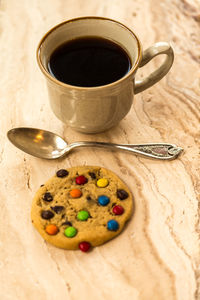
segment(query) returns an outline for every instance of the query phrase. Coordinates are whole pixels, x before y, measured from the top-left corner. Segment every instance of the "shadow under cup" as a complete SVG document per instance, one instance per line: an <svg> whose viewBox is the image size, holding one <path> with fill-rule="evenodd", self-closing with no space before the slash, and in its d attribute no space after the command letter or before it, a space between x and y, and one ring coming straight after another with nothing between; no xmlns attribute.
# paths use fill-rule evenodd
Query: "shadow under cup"
<svg viewBox="0 0 200 300"><path fill-rule="evenodd" d="M72 20L59 24L48 32L42 39L37 50L37 58L39 66L46 78L51 108L58 119L74 129L81 132L90 133L95 133L104 131L118 124L130 110L132 104L134 93L134 76L141 59L141 47L138 39L135 34L122 24L110 19L95 17L85 17ZM88 36L98 37L107 39L116 43L125 50L129 57L132 66L129 72L119 80L106 85L95 87L80 87L67 84L58 80L49 73L48 66L51 54L61 45L68 41L79 38L87 37Z"/></svg>

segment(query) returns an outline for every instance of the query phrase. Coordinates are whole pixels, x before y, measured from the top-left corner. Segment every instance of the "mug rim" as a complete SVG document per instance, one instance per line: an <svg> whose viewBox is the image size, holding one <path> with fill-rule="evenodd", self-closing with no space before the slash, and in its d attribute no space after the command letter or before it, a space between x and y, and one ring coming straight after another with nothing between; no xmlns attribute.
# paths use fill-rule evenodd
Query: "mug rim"
<svg viewBox="0 0 200 300"><path fill-rule="evenodd" d="M127 79L134 74L134 73L139 66L140 62L142 58L142 48L141 43L136 34L130 29L125 25L113 19L104 17L94 16L85 16L83 17L79 17L68 20L60 23L56 25L46 32L41 39L39 43L37 48L36 53L37 62L42 72L45 76L56 84L57 84L64 87L72 88L78 90L84 90L91 91L103 89L115 86L116 85ZM40 50L42 45L45 40L53 31L67 23L71 23L80 20L84 20L86 19L90 19L105 20L110 21L116 23L120 25L125 29L129 31L134 37L137 43L138 51L138 56L135 63L131 68L128 73L124 75L124 76L117 80L108 84L94 87L84 87L72 85L63 82L59 80L54 77L47 71L43 65L41 58L41 52Z"/></svg>

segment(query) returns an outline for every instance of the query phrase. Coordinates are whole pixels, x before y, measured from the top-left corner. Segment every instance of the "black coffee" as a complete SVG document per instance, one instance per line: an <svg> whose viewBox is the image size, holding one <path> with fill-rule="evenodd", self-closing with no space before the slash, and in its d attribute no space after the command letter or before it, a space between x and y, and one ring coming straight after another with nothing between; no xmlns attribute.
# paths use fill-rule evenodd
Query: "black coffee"
<svg viewBox="0 0 200 300"><path fill-rule="evenodd" d="M48 66L49 72L60 81L71 85L83 87L92 87L105 85L113 82L123 77L131 68L131 63L128 55L119 45L107 39L96 37L85 37L72 40L65 43L60 46L52 53Z"/></svg>

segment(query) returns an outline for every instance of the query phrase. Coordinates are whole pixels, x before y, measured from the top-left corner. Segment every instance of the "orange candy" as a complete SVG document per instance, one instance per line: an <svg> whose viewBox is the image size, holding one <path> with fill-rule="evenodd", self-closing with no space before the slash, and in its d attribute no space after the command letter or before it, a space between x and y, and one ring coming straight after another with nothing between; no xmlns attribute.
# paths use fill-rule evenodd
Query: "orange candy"
<svg viewBox="0 0 200 300"><path fill-rule="evenodd" d="M74 189L70 191L70 194L72 198L77 198L81 197L82 193L80 189Z"/></svg>
<svg viewBox="0 0 200 300"><path fill-rule="evenodd" d="M46 226L45 231L50 235L56 235L57 234L59 230L57 226L53 224L50 224Z"/></svg>

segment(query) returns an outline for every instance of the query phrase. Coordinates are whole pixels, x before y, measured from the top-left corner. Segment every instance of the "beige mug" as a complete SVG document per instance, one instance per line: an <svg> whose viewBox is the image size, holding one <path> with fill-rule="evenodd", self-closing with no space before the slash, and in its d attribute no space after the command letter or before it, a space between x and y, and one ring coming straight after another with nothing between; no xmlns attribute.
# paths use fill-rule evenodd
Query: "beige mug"
<svg viewBox="0 0 200 300"><path fill-rule="evenodd" d="M135 34L128 28L122 24L111 19L99 17L81 17L64 22L56 26L46 33L40 42L37 51L37 60L40 68L46 78L51 108L58 119L74 129L81 132L88 133L96 133L104 131L118 124L126 115L130 110L133 100L134 95L150 87L160 80L167 74L173 63L174 57L173 51L170 45L165 42L159 42L150 47L142 53L141 43ZM67 84L60 81L50 74L48 67L48 63L51 55L57 47L68 41L85 36L93 36L108 39L116 43L124 49L129 56L132 66L127 74L119 80L106 85L95 87L80 87ZM135 80L135 75L138 69L143 66L156 56L162 54L166 55L165 61L161 65L161 66L144 79L139 80Z"/></svg>

